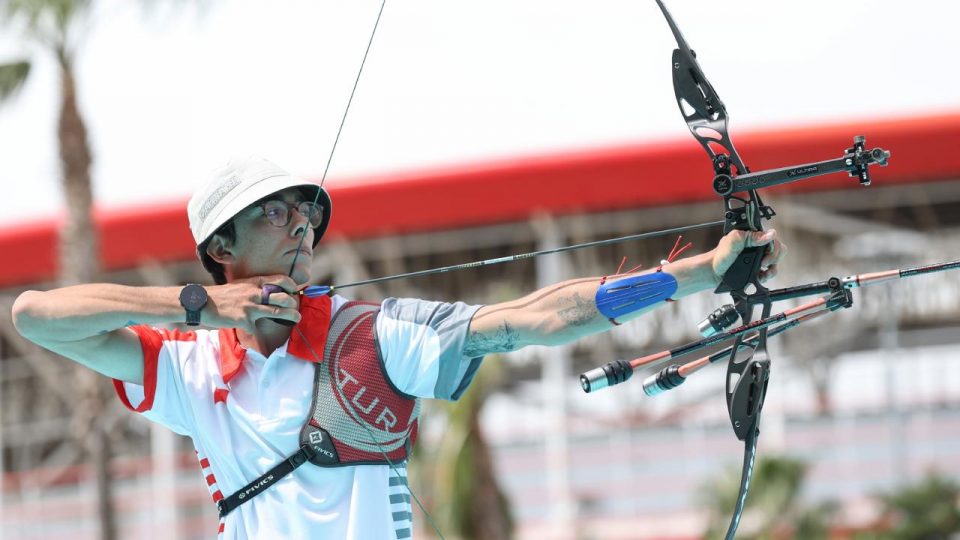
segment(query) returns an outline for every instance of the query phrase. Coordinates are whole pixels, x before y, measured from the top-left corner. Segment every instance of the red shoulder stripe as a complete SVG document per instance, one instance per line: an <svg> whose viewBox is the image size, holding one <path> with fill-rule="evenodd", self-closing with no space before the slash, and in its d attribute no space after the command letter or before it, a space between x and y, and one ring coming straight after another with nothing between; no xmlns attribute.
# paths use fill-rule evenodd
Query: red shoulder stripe
<svg viewBox="0 0 960 540"><path fill-rule="evenodd" d="M143 375L144 399L138 407L133 407L130 402L123 386L123 381L114 379L113 384L120 400L130 410L141 413L151 409L154 401L156 390L158 359L164 341L196 341L197 337L195 332L182 332L178 330L170 330L154 328L144 325L128 327L138 336L142 347L144 371Z"/></svg>

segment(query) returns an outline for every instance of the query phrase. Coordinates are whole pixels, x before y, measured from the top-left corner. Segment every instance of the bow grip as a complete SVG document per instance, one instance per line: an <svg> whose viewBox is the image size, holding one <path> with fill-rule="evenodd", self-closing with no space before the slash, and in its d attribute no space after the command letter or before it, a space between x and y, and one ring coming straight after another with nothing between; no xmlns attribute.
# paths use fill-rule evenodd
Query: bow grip
<svg viewBox="0 0 960 540"><path fill-rule="evenodd" d="M761 263L768 247L764 245L746 248L742 251L733 264L724 275L721 282L716 289L714 293L719 293L735 291L741 291L754 281L759 274L761 269Z"/></svg>

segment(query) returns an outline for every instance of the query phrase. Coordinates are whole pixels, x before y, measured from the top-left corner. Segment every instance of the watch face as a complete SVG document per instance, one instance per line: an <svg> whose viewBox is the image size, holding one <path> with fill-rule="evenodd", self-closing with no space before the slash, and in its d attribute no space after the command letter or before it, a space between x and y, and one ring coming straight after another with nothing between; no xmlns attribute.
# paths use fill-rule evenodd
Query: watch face
<svg viewBox="0 0 960 540"><path fill-rule="evenodd" d="M184 308L190 311L198 311L203 308L206 303L208 298L205 289L201 286L197 284L190 284L183 288L180 294L180 301Z"/></svg>

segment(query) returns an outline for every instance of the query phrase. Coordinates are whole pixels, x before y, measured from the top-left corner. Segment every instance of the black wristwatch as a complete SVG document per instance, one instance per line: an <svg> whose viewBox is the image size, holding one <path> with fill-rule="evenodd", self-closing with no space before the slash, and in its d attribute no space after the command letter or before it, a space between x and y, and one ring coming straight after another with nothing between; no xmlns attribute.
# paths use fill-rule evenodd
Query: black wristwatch
<svg viewBox="0 0 960 540"><path fill-rule="evenodd" d="M181 291L179 297L180 302L186 311L186 325L195 326L199 325L201 312L202 308L207 304L208 298L206 290L200 284L187 284Z"/></svg>

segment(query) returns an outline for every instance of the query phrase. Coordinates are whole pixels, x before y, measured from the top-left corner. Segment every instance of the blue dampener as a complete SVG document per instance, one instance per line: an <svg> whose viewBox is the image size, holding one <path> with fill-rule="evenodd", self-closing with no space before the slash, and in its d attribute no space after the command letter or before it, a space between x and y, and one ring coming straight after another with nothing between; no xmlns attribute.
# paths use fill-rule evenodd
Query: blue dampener
<svg viewBox="0 0 960 540"><path fill-rule="evenodd" d="M603 283L596 292L595 301L598 311L616 324L617 318L671 298L678 288L678 284L673 275L660 271L633 276Z"/></svg>

